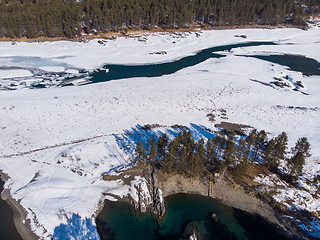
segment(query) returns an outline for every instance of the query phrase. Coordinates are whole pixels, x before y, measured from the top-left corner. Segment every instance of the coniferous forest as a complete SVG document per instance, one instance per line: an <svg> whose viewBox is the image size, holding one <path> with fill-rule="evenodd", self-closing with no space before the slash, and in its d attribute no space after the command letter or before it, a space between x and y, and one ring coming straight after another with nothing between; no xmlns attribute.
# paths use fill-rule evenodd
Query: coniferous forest
<svg viewBox="0 0 320 240"><path fill-rule="evenodd" d="M303 26L311 15L319 13L320 0L201 0L84 0L80 1L72 0L0 0L0 37L16 38L23 37L33 38L40 37L64 37L71 38L79 36L81 32L97 34L112 31L125 31L129 29L145 29L149 30L158 27L169 29L190 27L196 24L207 27L226 26L261 25L267 25L288 24L296 26Z"/></svg>
<svg viewBox="0 0 320 240"><path fill-rule="evenodd" d="M260 131L253 129L247 137L239 137L230 132L222 135L216 135L213 139L208 139L206 143L203 139L196 141L192 138L190 131L181 132L171 140L164 134L156 140L152 135L144 145L141 141L137 142L135 152L137 160L151 166L159 168L168 173L177 173L189 177L198 178L202 171L206 170L212 173L223 173L227 168L232 170L233 175L240 177L246 173L248 166L258 162L267 168L272 172L279 174L279 165L281 160L285 161L287 170L286 179L291 182L297 179L302 174L302 170L305 163L305 159L310 156L310 145L306 137L298 138L288 157L287 145L288 139L287 135L284 131L276 137L267 140L267 134L264 130Z"/></svg>

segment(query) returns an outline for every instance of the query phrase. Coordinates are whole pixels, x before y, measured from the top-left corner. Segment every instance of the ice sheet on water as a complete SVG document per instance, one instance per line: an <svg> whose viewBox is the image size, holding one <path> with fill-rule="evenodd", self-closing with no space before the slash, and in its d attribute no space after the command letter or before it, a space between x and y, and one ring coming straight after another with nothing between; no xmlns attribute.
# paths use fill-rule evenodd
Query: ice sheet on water
<svg viewBox="0 0 320 240"><path fill-rule="evenodd" d="M86 74L79 74L79 71L84 71L72 65L67 63L54 60L57 59L63 59L68 58L73 56L64 56L53 58L48 58L33 56L9 56L5 57L0 57L0 69L13 72L15 73L6 77L6 82L0 82L0 89L7 89L30 88L49 87L53 85L56 86L62 83L65 79L69 79L78 80L76 79L81 78ZM21 72L28 72L29 74L21 75ZM71 80L67 81L70 82Z"/></svg>
<svg viewBox="0 0 320 240"><path fill-rule="evenodd" d="M34 56L11 56L9 57L0 57L0 65L5 66L26 67L32 67L37 68L42 67L46 67L51 66L49 67L58 66L63 67L67 69L72 68L77 68L73 66L64 62L57 61L53 60L58 58L46 58ZM71 57L69 56L64 56L67 57Z"/></svg>

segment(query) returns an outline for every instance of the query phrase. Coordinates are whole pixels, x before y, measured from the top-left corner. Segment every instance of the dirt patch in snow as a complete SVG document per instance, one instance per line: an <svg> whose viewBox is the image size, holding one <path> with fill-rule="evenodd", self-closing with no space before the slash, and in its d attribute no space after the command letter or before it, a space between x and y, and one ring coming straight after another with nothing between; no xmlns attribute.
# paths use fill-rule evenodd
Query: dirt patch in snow
<svg viewBox="0 0 320 240"><path fill-rule="evenodd" d="M222 121L221 123L217 124L215 124L215 127L218 127L224 129L228 131L233 131L237 133L243 133L244 131L245 130L249 128L254 128L248 125L239 124L228 122L226 122Z"/></svg>

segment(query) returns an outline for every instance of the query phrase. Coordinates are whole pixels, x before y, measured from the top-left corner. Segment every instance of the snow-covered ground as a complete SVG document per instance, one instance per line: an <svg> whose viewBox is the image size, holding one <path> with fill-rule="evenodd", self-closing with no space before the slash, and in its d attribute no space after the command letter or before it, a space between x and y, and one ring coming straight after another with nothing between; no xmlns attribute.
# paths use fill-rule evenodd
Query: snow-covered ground
<svg viewBox="0 0 320 240"><path fill-rule="evenodd" d="M280 45L257 46L238 49L225 53L226 57L218 59L210 59L195 66L183 69L173 74L160 77L127 79L74 87L56 87L40 89L24 89L0 92L0 168L11 177L6 183L5 188L10 188L13 198L17 199L27 211L33 228L37 235L49 240L57 228L68 223L68 218L61 217L61 212L68 214L76 214L84 218L92 218L104 198L113 199L110 195L106 196L101 193L113 194L121 197L128 194L135 195L132 185L127 185L121 181L103 181L100 176L105 172L116 174L115 170L132 166L132 155L126 153L116 139L137 126L147 124L159 124L163 126L170 126L177 124L188 126L201 126L214 129L214 124L223 121L248 125L268 132L270 137L285 131L289 138L289 146L292 147L298 138L306 136L311 144L312 157L307 162L305 172L311 169L313 176L320 172L320 165L313 164L320 156L320 76L305 77L301 73L288 70L287 67L253 58L238 56L256 53L299 54L320 61L320 27L314 27L307 31L296 29L246 29L207 31L197 33L171 34L152 34L147 36L103 41L95 40L86 43L62 41L58 42L22 43L0 42L0 64L11 69L1 70L0 83L7 81L6 76L20 77L29 74L27 69L38 69L42 71L55 72L65 71L70 74L77 74L81 69L90 70L101 67L104 63L150 63L170 61L192 54L202 49L215 46L251 41L276 41ZM251 80L267 83L289 75L288 87L284 88L267 86ZM302 82L306 95L291 89L298 80ZM305 201L314 209L320 208L320 200ZM210 122L206 116L209 112L215 115L215 122ZM165 50L166 54L148 54ZM234 35L247 35L245 40Z"/></svg>

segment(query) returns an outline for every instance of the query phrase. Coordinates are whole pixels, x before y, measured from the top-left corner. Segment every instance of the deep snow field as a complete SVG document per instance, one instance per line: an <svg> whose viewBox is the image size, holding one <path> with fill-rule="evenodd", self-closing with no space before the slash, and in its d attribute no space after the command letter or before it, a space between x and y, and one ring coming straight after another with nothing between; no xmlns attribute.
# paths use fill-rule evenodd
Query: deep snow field
<svg viewBox="0 0 320 240"><path fill-rule="evenodd" d="M33 231L42 238L50 239L53 234L58 234L58 225L67 223L66 217L76 213L83 218L93 219L100 205L105 198L116 200L101 193L110 193L121 197L130 194L135 198L135 184L143 184L144 178L138 178L129 186L120 181L103 181L100 176L106 172L116 174L115 170L132 166L133 151L123 151L123 147L117 140L117 136L126 136L125 132L146 124L160 124L159 132L170 131L164 126L184 125L194 130L194 125L215 130L214 124L224 121L248 125L267 132L270 138L284 131L289 135L289 150L299 137L307 137L311 145L312 156L307 161L304 171L304 179L311 179L320 172L320 76L304 76L299 72L291 71L287 67L254 58L240 56L254 54L290 54L301 55L320 61L320 27L314 26L307 31L296 29L247 29L203 31L178 34L168 33L153 34L131 38L123 37L98 43L99 39L86 42L74 42L62 41L56 42L22 43L0 42L0 85L7 85L12 82L35 81L34 72L65 72L76 75L81 69L90 70L97 69L108 63L130 64L156 63L175 60L193 54L202 49L210 47L252 41L273 41L280 45L273 45L238 48L224 53L226 57L208 60L197 65L183 69L173 74L159 77L126 79L79 86L57 87L38 89L21 88L17 90L0 90L0 169L10 176L5 186L27 211ZM284 202L292 197L296 208L311 211L320 211L320 200L312 198L310 192L291 189L285 189L276 196L277 201ZM289 76L287 83L290 87L281 88L276 86L270 87L251 80L255 80L268 83L285 76ZM303 91L309 95L292 90L299 80L304 85ZM268 184L272 182L270 176L262 176L256 180ZM205 116L211 112L217 116L213 123ZM166 54L148 54L165 50ZM246 35L247 38L235 37L235 35ZM221 114L221 109L226 110L225 114ZM312 231L315 236L320 232ZM127 149L134 149L134 144ZM95 233L93 239L99 236Z"/></svg>

